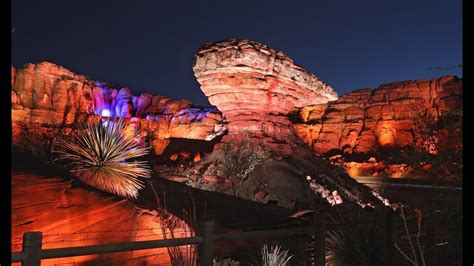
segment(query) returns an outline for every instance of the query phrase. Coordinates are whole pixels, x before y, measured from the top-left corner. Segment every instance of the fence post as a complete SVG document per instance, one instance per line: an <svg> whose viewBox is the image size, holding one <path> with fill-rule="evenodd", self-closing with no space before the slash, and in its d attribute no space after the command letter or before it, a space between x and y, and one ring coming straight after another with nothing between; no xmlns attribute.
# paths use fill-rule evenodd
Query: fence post
<svg viewBox="0 0 474 266"><path fill-rule="evenodd" d="M209 266L213 265L214 241L213 236L214 232L214 221L205 221L203 225L203 231L202 229L204 241L199 247L199 265L202 266Z"/></svg>
<svg viewBox="0 0 474 266"><path fill-rule="evenodd" d="M26 232L23 236L22 252L24 253L24 258L25 258L21 265L24 266L40 266L41 262L42 235L42 232Z"/></svg>
<svg viewBox="0 0 474 266"><path fill-rule="evenodd" d="M394 246L393 237L393 214L391 209L387 208L384 211L383 231L384 259L384 266L391 266L393 263L393 250Z"/></svg>
<svg viewBox="0 0 474 266"><path fill-rule="evenodd" d="M325 214L323 210L320 210L319 215L317 212L315 215L314 220L315 218L314 229L315 238L314 247L314 265L317 266L324 266L325 264L326 253L325 252L325 236L326 238Z"/></svg>
<svg viewBox="0 0 474 266"><path fill-rule="evenodd" d="M427 252L428 253L424 254L428 265L438 266L437 257L437 246L435 240L435 234L433 216L434 218L432 211L430 211L427 221Z"/></svg>

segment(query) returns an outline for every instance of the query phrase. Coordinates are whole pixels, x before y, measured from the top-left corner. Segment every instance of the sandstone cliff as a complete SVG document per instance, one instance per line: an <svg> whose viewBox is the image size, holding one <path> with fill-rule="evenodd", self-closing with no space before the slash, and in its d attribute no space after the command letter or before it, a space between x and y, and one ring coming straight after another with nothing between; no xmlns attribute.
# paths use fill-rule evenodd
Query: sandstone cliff
<svg viewBox="0 0 474 266"><path fill-rule="evenodd" d="M420 117L437 117L443 113L452 110L462 108L462 80L454 76L445 76L440 78L434 78L430 80L421 80L407 81L384 84L375 89L360 89L344 95L337 100L323 104L306 106L299 110L297 119L300 123L295 124L294 128L297 133L316 153L325 154L329 152L347 154L376 152L383 148L404 147L408 145L414 146L421 137L417 131L417 121Z"/></svg>
<svg viewBox="0 0 474 266"><path fill-rule="evenodd" d="M224 113L231 133L245 130L288 153L292 151L288 144L290 138L294 133L320 155L329 152L346 154L376 152L382 147L402 147L415 144L420 138L416 132L415 120L420 115L436 116L446 111L462 107L462 80L454 76L446 76L429 80L406 81L384 84L375 89L360 89L344 95L334 101L336 94L325 84L303 70L270 48L249 43L241 43L224 49L224 44L219 45L219 56L210 54L205 48L198 55L195 68L206 92L210 98ZM28 64L17 70L12 65L12 111L13 145L38 152L38 143L46 145L59 128L82 121L96 119L101 115L127 117L137 117L131 120L134 127L142 129L153 139L152 144L156 155L161 155L172 138L209 140L225 131L224 117L214 108L195 107L187 100L173 100L168 97L149 94L135 96L126 88L113 88L103 82L89 80L83 75L78 75L62 67L47 62ZM307 105L310 97L315 104L322 99L331 100L327 103ZM287 116L290 111L298 113L292 124ZM215 71L205 70L218 62L222 65ZM322 86L324 97L314 92L317 86ZM300 80L292 80L289 75L293 70ZM232 60L237 55L234 50L242 46L242 54ZM228 88L235 83L239 92ZM255 61L250 60L247 54L257 56ZM274 65L271 70L268 66L272 61ZM244 103L237 103L237 98ZM270 82L274 88L269 89ZM275 63L279 57L281 62Z"/></svg>
<svg viewBox="0 0 474 266"><path fill-rule="evenodd" d="M101 116L135 118L130 121L135 127L143 130L152 140L152 145L156 155L160 155L168 144L171 138L181 138L205 140L223 132L224 128L219 123L222 119L220 113L213 108L194 107L189 100L175 100L168 97L150 94L143 94L135 97L128 88L114 88L103 82L90 80L85 75L78 75L60 66L47 62L36 64L26 64L22 69L15 69L12 65L12 111L13 145L38 152L40 144L47 145L51 138L61 130L79 122L97 119Z"/></svg>

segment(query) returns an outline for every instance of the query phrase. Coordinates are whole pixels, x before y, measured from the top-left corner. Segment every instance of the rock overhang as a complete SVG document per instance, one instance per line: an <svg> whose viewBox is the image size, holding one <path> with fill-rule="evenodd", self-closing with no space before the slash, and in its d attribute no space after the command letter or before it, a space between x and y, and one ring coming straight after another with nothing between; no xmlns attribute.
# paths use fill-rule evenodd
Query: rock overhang
<svg viewBox="0 0 474 266"><path fill-rule="evenodd" d="M208 43L199 49L195 56L193 68L196 77L201 84L206 84L213 83L217 79L225 77L229 79L233 77L243 80L248 79L254 79L258 81L267 81L267 84L273 81L277 81L282 86L268 87L257 87L253 88L276 94L281 94L297 108L307 105L325 103L329 101L337 100L338 96L336 90L314 75L295 63L281 51L277 51L263 44L248 40L238 40L232 39L228 40ZM217 95L227 92L234 93L233 89L237 88L242 90L249 89L240 87L236 80L236 84L225 84L218 90L215 88L202 88L206 96L210 97L210 101ZM231 83L233 80L223 80Z"/></svg>

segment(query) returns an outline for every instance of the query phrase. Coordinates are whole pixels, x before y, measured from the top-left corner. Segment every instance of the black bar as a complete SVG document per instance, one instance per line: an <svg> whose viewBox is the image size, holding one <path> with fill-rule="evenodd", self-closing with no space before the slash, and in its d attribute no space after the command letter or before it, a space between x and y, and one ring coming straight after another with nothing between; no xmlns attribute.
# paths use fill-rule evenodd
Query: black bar
<svg viewBox="0 0 474 266"><path fill-rule="evenodd" d="M388 208L387 207L384 211L383 232L383 241L384 249L383 253L384 257L384 266L392 266L393 258L393 250L394 246L393 237L393 217L392 210Z"/></svg>
<svg viewBox="0 0 474 266"><path fill-rule="evenodd" d="M314 261L314 265L319 266L325 266L325 262L326 257L325 246L326 229L325 222L325 214L323 210L322 210L318 213L320 214L315 214L314 230L315 238L315 244Z"/></svg>
<svg viewBox="0 0 474 266"><path fill-rule="evenodd" d="M203 242L203 237L189 237L187 238L183 238L160 240L155 240L135 242L131 242L119 243L103 245L97 245L77 247L63 248L48 249L42 250L41 255L42 259L56 258L78 256L106 253L128 251L146 249L160 248L164 247L185 245L198 244Z"/></svg>

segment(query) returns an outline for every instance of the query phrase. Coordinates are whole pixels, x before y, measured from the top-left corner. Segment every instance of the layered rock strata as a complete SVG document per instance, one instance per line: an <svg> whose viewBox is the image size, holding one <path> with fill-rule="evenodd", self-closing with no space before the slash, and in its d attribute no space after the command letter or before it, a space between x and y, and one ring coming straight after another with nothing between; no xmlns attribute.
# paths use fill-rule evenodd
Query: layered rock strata
<svg viewBox="0 0 474 266"><path fill-rule="evenodd" d="M167 97L150 94L143 94L135 97L128 88L114 88L102 82L90 80L84 75L78 75L64 68L48 62L43 62L38 64L26 64L22 69L15 69L12 65L12 110L13 144L17 146L24 146L24 138L38 138L38 141L50 139L61 128L68 127L76 123L102 116L131 118L130 122L136 128L141 129L152 138L152 145L156 155L160 155L168 144L170 138L183 138L205 140L210 139L224 131L223 125L219 124L222 118L219 112L213 108L194 107L189 100L175 100ZM34 148L34 143L30 148Z"/></svg>
<svg viewBox="0 0 474 266"><path fill-rule="evenodd" d="M325 154L329 152L350 154L355 153L365 153L376 152L383 148L389 148L411 146L422 140L417 129L419 119L435 118L445 112L462 108L462 80L454 76L445 76L438 78L434 78L430 80L419 80L407 81L384 84L375 89L360 89L344 95L337 100L323 104L306 106L301 109L298 114L301 123L295 124L294 128L298 136L302 139L318 154Z"/></svg>
<svg viewBox="0 0 474 266"><path fill-rule="evenodd" d="M237 78L225 78L224 74L216 74L204 69L206 57L196 59L196 68L200 69L203 82L211 85L212 99L224 109L230 133L224 141L236 136L236 132L246 131L280 150L290 152L293 132L318 154L331 152L348 154L376 152L382 147L403 147L421 141L416 132L416 119L421 115L436 116L443 112L462 107L462 80L454 76L446 76L429 80L406 81L384 84L375 89L360 89L344 95L337 100L321 104L307 105L298 110L298 122L290 123L285 114L291 109L280 99L285 95L258 89L277 79L268 74L264 80L249 78L234 84L243 90L237 94L228 88L229 93L217 94L212 91L218 79L236 82ZM167 97L149 94L133 96L127 88L113 88L103 82L89 80L85 76L76 74L62 67L46 62L28 65L18 70L12 66L11 94L12 108L13 144L31 150L37 150L49 141L59 129L86 120L98 119L100 115L132 117L131 123L151 136L153 148L156 155L162 154L172 138L183 138L201 140L208 140L225 132L226 126L220 112L213 108L193 107L188 100L174 100ZM263 61L255 60L258 68L251 70L266 69L270 73L269 66L264 67ZM245 104L238 104L234 95L241 95ZM235 54L234 48L227 48L222 54ZM266 53L253 51L249 43L247 53L253 54ZM257 111L257 107L265 109L268 103L270 112ZM242 65L237 67L238 71L250 70ZM288 91L288 96L294 104L294 94ZM215 80L206 80L206 75L214 75ZM246 89L254 83L257 89ZM248 62L237 57L238 62ZM275 111L277 107L285 110ZM225 97L234 100L225 101ZM251 93L258 95L252 98ZM261 48L265 51L271 48ZM225 86L219 89L225 91Z"/></svg>
<svg viewBox="0 0 474 266"><path fill-rule="evenodd" d="M340 169L328 167L328 163L315 155L294 133L291 122L288 117L291 112L308 105L323 104L337 99L337 94L334 89L303 69L282 53L261 44L247 40L228 40L204 45L197 53L193 69L202 90L209 98L210 103L215 105L222 113L227 122L228 134L222 138L223 146L216 146L212 153L188 174L195 182L191 184L204 189L215 189L244 198L265 203L274 202L287 208L300 207L314 209L326 205L337 205L365 207L386 206L391 205L368 188L354 181ZM262 156L262 151L252 150L253 144L261 144L263 148L271 151L271 156L264 157L261 162L246 162L245 158Z"/></svg>
<svg viewBox="0 0 474 266"><path fill-rule="evenodd" d="M56 177L48 177L12 172L12 252L21 252L23 234L32 231L41 231L43 234L42 249L119 243L163 239L163 235L159 220L156 213L138 208L125 200L118 200L114 197L102 195L80 187L73 186L70 180ZM166 248L153 249L65 258L42 260L41 265L56 265L60 264L89 265L156 265L160 263L170 264L170 259Z"/></svg>
<svg viewBox="0 0 474 266"><path fill-rule="evenodd" d="M252 141L262 143L273 151L285 155L294 154L297 140L291 127L291 123L286 115L297 108L313 104L320 104L337 99L337 94L334 89L296 64L281 52L275 50L265 45L247 40L229 40L206 44L197 52L193 69L202 90L209 99L210 103L216 106L222 113L228 123L228 135L224 136L223 142L239 141L245 136L249 137Z"/></svg>

